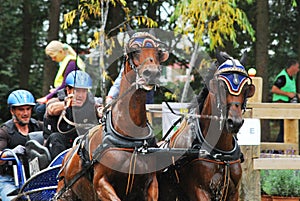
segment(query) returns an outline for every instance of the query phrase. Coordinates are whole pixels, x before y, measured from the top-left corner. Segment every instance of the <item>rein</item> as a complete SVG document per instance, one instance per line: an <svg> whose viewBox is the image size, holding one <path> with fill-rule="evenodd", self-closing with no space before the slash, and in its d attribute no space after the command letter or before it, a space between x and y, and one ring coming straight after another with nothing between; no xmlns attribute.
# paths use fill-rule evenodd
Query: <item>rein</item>
<svg viewBox="0 0 300 201"><path fill-rule="evenodd" d="M71 132L72 130L72 132L77 129L75 128L83 128L92 127L96 125L94 124L87 123L81 124L83 123L77 123L73 122L66 117L66 111L67 109L70 105L70 101L68 101L65 105L63 110L59 117L57 125L57 129L60 133L65 134L67 134ZM60 123L61 123L62 119L66 121L65 122L72 126L73 126L75 127L67 131L66 132L61 130L59 127ZM70 98L69 96L68 98Z"/></svg>

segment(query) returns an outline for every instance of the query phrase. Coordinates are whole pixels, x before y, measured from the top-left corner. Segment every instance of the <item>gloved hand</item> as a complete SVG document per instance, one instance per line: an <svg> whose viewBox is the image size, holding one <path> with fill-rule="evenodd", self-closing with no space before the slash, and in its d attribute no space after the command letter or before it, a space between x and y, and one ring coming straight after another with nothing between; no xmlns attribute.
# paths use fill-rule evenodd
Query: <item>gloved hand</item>
<svg viewBox="0 0 300 201"><path fill-rule="evenodd" d="M19 145L17 146L11 150L13 152L16 154L24 155L25 153L25 147L21 145ZM6 157L13 157L13 154L9 151L6 151L5 153Z"/></svg>
<svg viewBox="0 0 300 201"><path fill-rule="evenodd" d="M11 150L16 154L20 154L24 155L26 150L24 146L20 145L17 146Z"/></svg>

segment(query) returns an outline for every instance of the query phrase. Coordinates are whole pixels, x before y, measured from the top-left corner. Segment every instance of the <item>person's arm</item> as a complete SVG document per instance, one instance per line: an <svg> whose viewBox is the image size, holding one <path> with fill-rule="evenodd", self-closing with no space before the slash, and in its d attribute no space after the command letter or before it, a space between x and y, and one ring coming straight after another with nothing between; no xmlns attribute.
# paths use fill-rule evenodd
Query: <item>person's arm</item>
<svg viewBox="0 0 300 201"><path fill-rule="evenodd" d="M277 87L278 86L273 85L271 91L273 93L286 96L290 98L296 97L295 96L296 94L292 92L288 92L284 91Z"/></svg>
<svg viewBox="0 0 300 201"><path fill-rule="evenodd" d="M280 76L275 80L275 81L272 87L271 92L279 95L283 95L289 97L289 98L293 98L296 94L292 92L288 92L280 89L286 84L286 79L284 75Z"/></svg>
<svg viewBox="0 0 300 201"><path fill-rule="evenodd" d="M110 102L112 99L116 99L118 97L120 90L120 85L122 77L122 74L124 70L124 68L122 68L121 71L120 71L118 76L114 82L114 83L111 87L106 98L106 103Z"/></svg>
<svg viewBox="0 0 300 201"><path fill-rule="evenodd" d="M7 133L7 129L5 127L1 127L0 130L0 150L5 150L3 149L7 148L8 140ZM0 165L4 164L7 161L4 161L0 160ZM1 156L5 157L6 155L5 153ZM3 152L1 151L0 151L1 154Z"/></svg>
<svg viewBox="0 0 300 201"><path fill-rule="evenodd" d="M65 107L64 101L60 101L56 98L51 99L47 104L46 109L46 114L52 116L56 116L60 115L63 110L64 110L64 105Z"/></svg>
<svg viewBox="0 0 300 201"><path fill-rule="evenodd" d="M52 92L47 95L46 98L48 100L54 96L57 92L58 91L64 88L65 88L66 84L66 78L70 72L71 72L77 69L76 66L76 65L75 61L71 60L68 64L65 70L63 78L62 84L58 87Z"/></svg>

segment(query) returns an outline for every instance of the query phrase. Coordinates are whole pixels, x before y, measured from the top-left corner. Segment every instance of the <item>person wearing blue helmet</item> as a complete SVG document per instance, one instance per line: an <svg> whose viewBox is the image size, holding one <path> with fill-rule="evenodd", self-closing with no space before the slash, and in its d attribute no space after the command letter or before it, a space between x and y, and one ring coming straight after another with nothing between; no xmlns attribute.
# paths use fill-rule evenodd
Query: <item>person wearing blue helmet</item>
<svg viewBox="0 0 300 201"><path fill-rule="evenodd" d="M71 147L72 147L74 140L80 135L84 134L92 127L98 124L99 122L97 114L97 109L98 103L96 103L94 97L89 90L92 88L92 80L90 76L86 72L77 70L72 72L67 76L66 81L66 89L65 87L66 95L63 101L56 98L51 99L47 104L46 109L46 114L44 120L44 137L46 141L45 145L49 150L52 158L53 158L63 151Z"/></svg>
<svg viewBox="0 0 300 201"><path fill-rule="evenodd" d="M43 127L43 123L31 118L32 113L32 109L35 104L35 100L33 96L29 91L25 90L16 90L8 95L7 102L12 118L3 124L0 128L0 149L1 151L7 148L12 150L15 153L21 156L25 154L25 144L28 140L28 133L36 131L42 131ZM12 166L4 161L0 161L0 194L2 201L6 201L11 199L6 195L11 192L17 188L14 183L13 174L12 170L13 170ZM3 153L3 157L8 157L7 152ZM24 164L26 170L27 164Z"/></svg>

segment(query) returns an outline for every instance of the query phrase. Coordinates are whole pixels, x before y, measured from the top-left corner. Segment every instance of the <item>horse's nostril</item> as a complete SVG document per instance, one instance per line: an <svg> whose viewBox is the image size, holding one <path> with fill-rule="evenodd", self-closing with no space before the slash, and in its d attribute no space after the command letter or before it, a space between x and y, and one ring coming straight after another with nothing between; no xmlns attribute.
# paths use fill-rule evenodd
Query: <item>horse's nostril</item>
<svg viewBox="0 0 300 201"><path fill-rule="evenodd" d="M227 122L227 124L229 128L233 128L234 124L233 120L232 119L228 119Z"/></svg>
<svg viewBox="0 0 300 201"><path fill-rule="evenodd" d="M143 76L148 77L152 74L151 73L149 70L145 70L143 73Z"/></svg>
<svg viewBox="0 0 300 201"><path fill-rule="evenodd" d="M157 70L156 77L160 77L161 73L162 72L158 71Z"/></svg>
<svg viewBox="0 0 300 201"><path fill-rule="evenodd" d="M235 133L237 133L243 124L244 120L243 119L241 120L229 118L229 120L228 118L226 124L228 131Z"/></svg>

